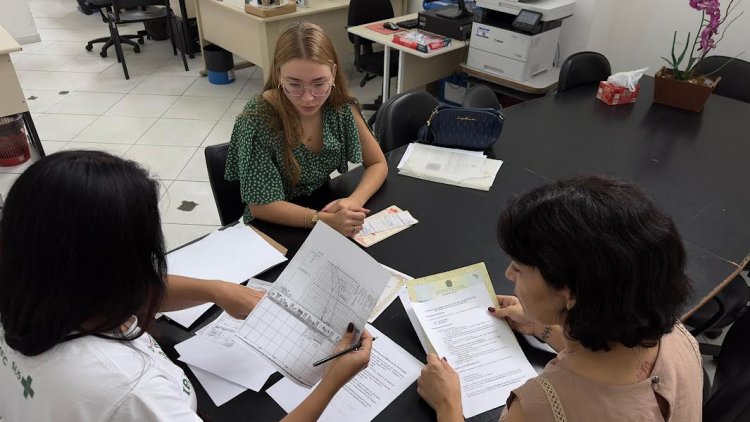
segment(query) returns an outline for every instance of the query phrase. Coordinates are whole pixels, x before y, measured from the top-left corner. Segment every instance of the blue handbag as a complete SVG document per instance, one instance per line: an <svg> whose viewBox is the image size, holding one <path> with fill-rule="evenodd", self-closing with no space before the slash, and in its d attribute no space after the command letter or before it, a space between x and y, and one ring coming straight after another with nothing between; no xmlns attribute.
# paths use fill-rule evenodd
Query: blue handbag
<svg viewBox="0 0 750 422"><path fill-rule="evenodd" d="M493 108L469 108L449 106L438 106L432 113L421 133L420 139L424 143L444 147L483 151L491 148L499 138L503 129L504 117L501 111Z"/></svg>

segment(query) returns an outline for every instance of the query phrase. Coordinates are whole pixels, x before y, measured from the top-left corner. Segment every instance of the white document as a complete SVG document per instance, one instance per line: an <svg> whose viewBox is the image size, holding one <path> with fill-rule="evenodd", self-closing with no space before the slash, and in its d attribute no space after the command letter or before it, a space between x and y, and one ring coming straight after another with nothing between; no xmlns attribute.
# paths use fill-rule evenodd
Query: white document
<svg viewBox="0 0 750 422"><path fill-rule="evenodd" d="M310 387L319 381L323 372L323 366L313 367L313 363L330 355L349 324L353 323L358 330L362 329L383 291L389 279L389 274L380 264L348 239L323 223L318 223L269 291L245 320L237 333L238 342L268 359L285 376L304 386Z"/></svg>
<svg viewBox="0 0 750 422"><path fill-rule="evenodd" d="M175 349L180 355L179 360L248 389L258 392L269 378L276 370L267 360L242 346L235 340L234 335L243 321L231 317L227 313L223 313L210 324L198 331L195 336L176 345ZM208 392L208 387L204 386Z"/></svg>
<svg viewBox="0 0 750 422"><path fill-rule="evenodd" d="M443 147L436 146L425 144L419 144L420 146L428 149L432 149L438 151L443 151L454 152L477 157L486 157L486 154L482 151L474 151L459 149ZM409 158L414 150L414 146L418 144L412 143L407 146L407 148L405 152L397 166L397 169L400 169Z"/></svg>
<svg viewBox="0 0 750 422"><path fill-rule="evenodd" d="M167 255L168 274L211 280L221 280L238 284L274 266L286 261L285 257L253 230L249 227L242 224L239 224L215 231L199 241ZM163 313L168 317L183 327L187 328L212 306L211 302L183 310Z"/></svg>
<svg viewBox="0 0 750 422"><path fill-rule="evenodd" d="M420 144L414 144L413 152L400 169L398 174L441 183L487 191L491 188L497 173L502 165L503 161L469 155L451 150L447 151L436 150Z"/></svg>
<svg viewBox="0 0 750 422"><path fill-rule="evenodd" d="M438 295L431 299L412 303L413 309L433 347L439 356L444 356L458 373L461 381L461 388L464 416L468 418L503 405L511 390L518 387L537 374L525 357L514 335L505 321L492 317L487 311L488 307L495 306L488 294L486 286L480 281L459 289L453 290L450 294Z"/></svg>
<svg viewBox="0 0 750 422"><path fill-rule="evenodd" d="M488 273L484 264L480 263L447 272L413 280L407 283L409 301L417 321L407 312L418 333L423 330L424 338L423 345L427 349L447 358L459 375L461 381L464 416L468 418L502 405L511 390L521 385L536 374L526 358L507 323L491 316L486 309L491 306L498 306Z"/></svg>
<svg viewBox="0 0 750 422"><path fill-rule="evenodd" d="M244 386L239 385L226 380L218 376L188 364L189 369L191 370L216 406L220 406L247 390Z"/></svg>
<svg viewBox="0 0 750 422"><path fill-rule="evenodd" d="M336 394L319 419L319 422L348 422L355 421L368 422L372 420L419 377L423 364L375 328L368 325L367 329L378 341L374 341L369 366L358 374ZM312 389L301 387L284 377L266 391L287 413L299 405L310 393Z"/></svg>
<svg viewBox="0 0 750 422"><path fill-rule="evenodd" d="M398 295L400 290L402 290L405 286L407 281L413 279L413 278L384 265L383 266L390 274L390 278L383 293L378 300L373 310L368 319L368 323L373 323L376 318L389 306Z"/></svg>
<svg viewBox="0 0 750 422"><path fill-rule="evenodd" d="M381 213L378 217L365 219L365 222L361 230L358 234L363 235L395 229L406 226L410 226L419 222L407 211L402 211L397 213Z"/></svg>

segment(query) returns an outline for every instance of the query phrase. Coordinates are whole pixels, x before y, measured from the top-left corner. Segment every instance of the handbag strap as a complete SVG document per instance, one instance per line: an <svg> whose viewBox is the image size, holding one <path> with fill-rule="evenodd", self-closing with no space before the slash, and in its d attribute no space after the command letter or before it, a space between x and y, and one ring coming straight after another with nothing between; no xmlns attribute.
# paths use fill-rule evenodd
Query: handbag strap
<svg viewBox="0 0 750 422"><path fill-rule="evenodd" d="M541 376L539 376L533 379L538 383L539 383L548 399L553 415L555 422L566 422L567 420L565 415L564 410L556 391L552 384L545 378Z"/></svg>

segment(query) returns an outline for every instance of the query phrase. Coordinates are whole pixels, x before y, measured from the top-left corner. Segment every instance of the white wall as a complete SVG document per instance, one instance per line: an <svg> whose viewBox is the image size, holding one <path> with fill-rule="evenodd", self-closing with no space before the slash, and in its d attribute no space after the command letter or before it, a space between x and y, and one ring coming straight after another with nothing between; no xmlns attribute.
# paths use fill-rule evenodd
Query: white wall
<svg viewBox="0 0 750 422"><path fill-rule="evenodd" d="M0 23L20 44L24 44L41 41L33 19L29 5L28 0L0 0L3 10L0 14ZM73 0L70 0L73 6L75 7Z"/></svg>
<svg viewBox="0 0 750 422"><path fill-rule="evenodd" d="M586 50L589 39L596 6L601 1L597 0L577 0L576 2L574 15L564 19L559 41L560 49L559 63L561 64L563 60L573 53Z"/></svg>
<svg viewBox="0 0 750 422"><path fill-rule="evenodd" d="M665 63L660 57L669 57L674 30L678 30L678 52L684 44L688 31L694 36L700 22L701 13L689 7L688 0L631 0L627 1L605 0L597 0L598 4L594 16L595 21L591 28L587 49L601 52L607 56L611 63L613 71L630 70L648 66L652 75ZM735 56L744 51L740 58L750 61L750 7L748 0L742 0L731 16L737 16L743 9L745 13L731 25L726 36L710 54L717 55ZM729 1L725 0L722 4L722 13Z"/></svg>

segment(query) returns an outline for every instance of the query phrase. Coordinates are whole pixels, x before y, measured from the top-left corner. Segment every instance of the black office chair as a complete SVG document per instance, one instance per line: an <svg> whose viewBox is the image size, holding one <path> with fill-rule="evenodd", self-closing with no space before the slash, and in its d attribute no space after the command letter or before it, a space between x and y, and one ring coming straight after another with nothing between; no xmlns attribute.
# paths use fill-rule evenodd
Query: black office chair
<svg viewBox="0 0 750 422"><path fill-rule="evenodd" d="M185 71L189 71L185 53L184 38L178 25L168 0L111 0L112 7L108 14L108 23L111 35L114 42L118 60L122 65L126 80L129 76L124 54L122 50L121 39L118 29L119 24L146 22L160 20L166 20L169 36L172 40L176 40L180 48L180 54L184 65ZM173 54L177 54L176 47L173 42Z"/></svg>
<svg viewBox="0 0 750 422"><path fill-rule="evenodd" d="M480 84L472 86L466 93L462 102L462 107L487 108L491 108L500 110L502 107L496 94L490 87Z"/></svg>
<svg viewBox="0 0 750 422"><path fill-rule="evenodd" d="M750 288L742 276L738 276L730 282L710 301L693 313L684 323L691 328L690 332L695 336L702 334L709 338L717 338L721 333L723 329L735 322L737 318L748 311L747 305L750 300ZM721 346L705 343L700 343L701 353L705 355L718 356L721 352Z"/></svg>
<svg viewBox="0 0 750 422"><path fill-rule="evenodd" d="M723 56L711 56L705 58L696 65L695 73L701 75L720 76L721 80L716 87L714 93L723 96L750 103L750 62L745 61L735 58Z"/></svg>
<svg viewBox="0 0 750 422"><path fill-rule="evenodd" d="M608 78L611 74L611 68L608 59L600 53L587 51L574 54L568 57L563 63L560 69L557 91L559 93L582 86L597 83Z"/></svg>
<svg viewBox="0 0 750 422"><path fill-rule="evenodd" d="M209 181L214 197L222 225L227 225L239 219L243 215L246 204L241 201L240 185L239 181L228 181L224 178L228 151L229 143L223 143L206 147L204 152Z"/></svg>
<svg viewBox="0 0 750 422"><path fill-rule="evenodd" d="M409 92L398 94L385 102L375 116L374 133L384 153L409 143L418 139L419 130L423 127L434 109L439 105L438 101L429 93L421 91L419 92Z"/></svg>
<svg viewBox="0 0 750 422"><path fill-rule="evenodd" d="M384 76L384 51L374 52L372 46L373 42L349 33L348 37L354 46L354 67L361 73L365 74L359 86L364 87L367 82L377 76ZM349 4L347 25L350 27L393 18L394 14L390 0L351 0ZM391 50L390 59L389 77L395 77L398 72L398 54L397 50ZM379 95L373 104L362 104L363 110L377 111L382 103L382 95Z"/></svg>
<svg viewBox="0 0 750 422"><path fill-rule="evenodd" d="M731 422L750 421L750 311L738 318L727 333L723 342L721 354L716 359L717 367L710 395L703 407L703 420L714 422Z"/></svg>
<svg viewBox="0 0 750 422"><path fill-rule="evenodd" d="M108 24L108 15L111 10L112 3L111 0L78 0L82 10L84 10L84 6L90 11L97 10L100 14L103 22ZM134 53L140 53L140 48L138 44L144 44L144 38L147 34L145 29L139 31L135 34L120 34L120 42L131 45L134 49ZM104 43L99 53L101 57L107 57L107 52L108 48L115 44L111 35L110 36L93 39L88 42L84 48L88 51L92 51L94 43ZM131 40L137 40L137 42Z"/></svg>

